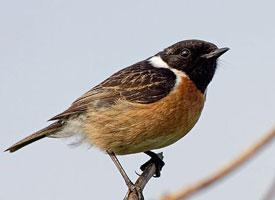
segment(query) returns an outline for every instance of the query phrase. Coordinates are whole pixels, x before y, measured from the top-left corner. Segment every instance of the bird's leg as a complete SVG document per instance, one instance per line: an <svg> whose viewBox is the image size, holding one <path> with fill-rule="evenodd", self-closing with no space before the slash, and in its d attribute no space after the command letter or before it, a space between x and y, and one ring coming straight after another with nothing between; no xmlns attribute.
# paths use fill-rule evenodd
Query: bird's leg
<svg viewBox="0 0 275 200"><path fill-rule="evenodd" d="M145 151L147 152L143 152L152 158L149 160L140 167L140 168L143 172L149 165L153 163L154 165L155 163L156 168L156 172L154 176L155 177L160 177L160 172L165 164L163 160L158 156L159 155L151 151Z"/></svg>
<svg viewBox="0 0 275 200"><path fill-rule="evenodd" d="M107 151L108 155L109 155L119 171L123 178L130 191L132 191L136 189L135 185L132 182L126 173L119 161L116 156L113 152Z"/></svg>

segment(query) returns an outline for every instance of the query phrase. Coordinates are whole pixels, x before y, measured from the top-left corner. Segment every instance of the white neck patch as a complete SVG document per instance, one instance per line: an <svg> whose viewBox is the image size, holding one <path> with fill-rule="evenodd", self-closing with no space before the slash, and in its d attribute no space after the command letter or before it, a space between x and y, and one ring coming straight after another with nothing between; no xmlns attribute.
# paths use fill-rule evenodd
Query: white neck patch
<svg viewBox="0 0 275 200"><path fill-rule="evenodd" d="M170 69L169 65L164 61L162 59L160 56L155 56L151 58L150 57L149 61L151 65L157 68L168 68Z"/></svg>
<svg viewBox="0 0 275 200"><path fill-rule="evenodd" d="M181 71L171 67L159 56L154 56L152 57L148 60L153 67L160 68L165 68L171 70L176 76L176 84L175 86L179 85L181 81L181 78L184 77L188 77L185 73Z"/></svg>

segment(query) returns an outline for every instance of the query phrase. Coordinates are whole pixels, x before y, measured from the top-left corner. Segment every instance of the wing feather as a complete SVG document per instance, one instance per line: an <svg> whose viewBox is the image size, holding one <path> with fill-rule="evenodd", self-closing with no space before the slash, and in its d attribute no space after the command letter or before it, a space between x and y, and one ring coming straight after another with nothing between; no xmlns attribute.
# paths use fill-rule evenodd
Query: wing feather
<svg viewBox="0 0 275 200"><path fill-rule="evenodd" d="M120 99L124 99L128 101L137 103L146 104L155 102L166 96L173 88L175 84L176 79L176 75L170 70L165 68L156 68L150 65L149 61L142 61L142 62L135 64L120 71L114 74L100 84L93 88L89 91L73 102L71 106L68 109L52 118L49 120L63 120L69 118L74 117L86 112L89 107L93 107L95 109L105 107L109 107L114 104Z"/></svg>

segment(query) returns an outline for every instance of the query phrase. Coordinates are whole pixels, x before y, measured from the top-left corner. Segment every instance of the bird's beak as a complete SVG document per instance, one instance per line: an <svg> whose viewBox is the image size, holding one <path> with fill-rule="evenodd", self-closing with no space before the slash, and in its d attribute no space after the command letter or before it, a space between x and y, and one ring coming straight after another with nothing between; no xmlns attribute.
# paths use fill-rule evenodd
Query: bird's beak
<svg viewBox="0 0 275 200"><path fill-rule="evenodd" d="M219 57L229 50L229 48L225 47L226 48L222 48L216 49L213 51L207 54L202 55L201 57L204 58L208 59L213 58L217 59Z"/></svg>

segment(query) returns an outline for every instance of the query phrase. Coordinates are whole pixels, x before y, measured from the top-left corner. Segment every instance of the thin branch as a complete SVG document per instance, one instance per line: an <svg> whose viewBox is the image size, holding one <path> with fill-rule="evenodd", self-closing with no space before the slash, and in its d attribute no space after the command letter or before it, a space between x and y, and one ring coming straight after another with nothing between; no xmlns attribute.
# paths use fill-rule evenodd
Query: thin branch
<svg viewBox="0 0 275 200"><path fill-rule="evenodd" d="M273 180L273 181L264 197L263 200L274 200L275 198L275 176Z"/></svg>
<svg viewBox="0 0 275 200"><path fill-rule="evenodd" d="M268 132L262 137L252 145L233 160L228 163L215 172L211 175L205 178L178 191L174 193L165 195L160 199L165 200L182 200L187 198L195 194L196 194L202 190L207 188L217 182L221 180L231 173L236 170L255 155L257 153L265 146L271 142L275 137L275 128L274 128Z"/></svg>
<svg viewBox="0 0 275 200"><path fill-rule="evenodd" d="M143 194L142 193L145 187L148 182L153 176L156 172L156 167L154 163L151 163L143 172L136 181L134 185L135 185L136 189L137 190L130 191L129 189L124 199L125 200L144 200ZM159 158L163 160L163 153L158 153Z"/></svg>

